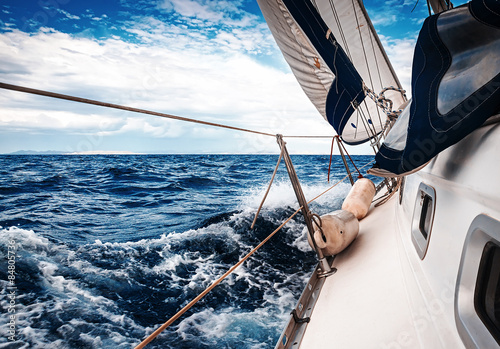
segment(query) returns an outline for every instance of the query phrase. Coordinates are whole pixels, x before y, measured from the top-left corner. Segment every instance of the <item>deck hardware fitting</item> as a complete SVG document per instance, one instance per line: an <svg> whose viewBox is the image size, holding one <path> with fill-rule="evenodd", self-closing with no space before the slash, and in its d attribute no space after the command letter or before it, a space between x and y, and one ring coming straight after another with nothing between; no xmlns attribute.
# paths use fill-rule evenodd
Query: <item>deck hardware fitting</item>
<svg viewBox="0 0 500 349"><path fill-rule="evenodd" d="M293 317L294 320L297 324L308 323L310 322L310 317L299 318L299 316L297 314L296 309L293 309L291 313L290 313Z"/></svg>

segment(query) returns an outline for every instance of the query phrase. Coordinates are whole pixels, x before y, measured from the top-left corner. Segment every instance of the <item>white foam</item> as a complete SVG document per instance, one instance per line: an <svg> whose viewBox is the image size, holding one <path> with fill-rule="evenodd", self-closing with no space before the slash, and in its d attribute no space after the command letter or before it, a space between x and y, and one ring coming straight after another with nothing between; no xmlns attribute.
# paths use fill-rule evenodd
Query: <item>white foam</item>
<svg viewBox="0 0 500 349"><path fill-rule="evenodd" d="M283 181L274 182L265 201L264 207L271 209L290 207L298 207L297 199L294 191L289 181ZM249 188L247 192L242 195L242 204L243 208L254 209L258 208L264 196L268 186L259 186L257 187ZM334 199L345 198L351 186L345 183L341 183L324 195L316 200L318 204L326 204L330 202ZM310 200L316 197L334 185L326 182L322 184L303 184L302 189L307 200Z"/></svg>
<svg viewBox="0 0 500 349"><path fill-rule="evenodd" d="M44 251L48 251L52 246L51 242L48 239L38 235L32 230L27 230L14 226L6 228L2 228L0 232L0 241L4 243L9 240L13 240L16 242L16 246L20 244L26 248L30 248Z"/></svg>
<svg viewBox="0 0 500 349"><path fill-rule="evenodd" d="M31 306L19 307L19 313L24 316L21 325L27 338L39 348L46 347L49 343L44 337L48 332L42 329L35 333L30 326L33 320L48 312L58 312L76 308L78 312L88 310L102 315L105 319L102 324L92 324L80 319L68 322L57 329L61 333L79 332L81 327L100 328L106 330L106 337L92 337L80 333L81 342L90 347L114 346L125 343L134 343L137 338L128 338L126 333L116 332L116 327L133 329L136 335L148 330L138 325L129 317L122 313L113 301L97 294L82 281L71 279L61 272L66 267L74 268L82 273L100 276L113 275L113 279L120 278L127 280L129 271L148 273L163 274L171 278L173 284L181 282L181 278L175 274L176 268L182 265L189 265L193 267L187 287L194 289L204 289L227 270L228 266L215 262L216 256L212 254L207 256L195 251L172 249L187 242L205 236L221 238L237 245L241 251L248 250L247 242L231 227L246 224L253 219L253 211L258 206L266 188L249 189L250 195L242 196L242 205L246 209L229 217L229 222L215 223L203 228L165 235L133 242L114 243L97 240L92 244L80 247L75 253L62 244L56 244L30 230L25 230L15 227L3 229L0 238L7 239L4 235L15 236L27 251L36 250L37 265L48 293L54 296L53 300ZM289 286L293 281L289 278L298 276L286 276L283 282L274 283L260 279L261 269L266 267L265 262L255 270L249 270L245 265L241 266L224 282L230 285L242 280L250 287L265 291L262 308L249 311L229 307L216 310L206 309L191 316L179 323L177 330L181 337L199 342L207 340L215 345L223 337L238 341L249 331L268 333L279 332L296 301ZM273 209L298 206L291 185L281 182L272 190L265 207L265 218L275 220ZM104 253L123 261L122 268L114 270L102 269L79 257L83 252L91 254L95 251L97 255ZM305 237L301 235L302 225L292 220L287 226L289 232L295 239L294 246L304 251L310 251ZM140 257L153 251L161 257L153 268ZM324 190L321 185L304 186L306 197ZM261 342L249 340L248 346L255 349L267 347L269 340ZM336 199L344 193L331 191ZM64 342L58 340L56 345L64 348ZM177 300L167 299L168 304ZM195 338L198 334L203 339ZM324 199L327 204L330 199Z"/></svg>
<svg viewBox="0 0 500 349"><path fill-rule="evenodd" d="M103 346L102 340L101 340L100 336L94 337L90 335L84 333L80 333L79 337L85 344L89 345L93 348L102 348Z"/></svg>
<svg viewBox="0 0 500 349"><path fill-rule="evenodd" d="M16 300L16 313L17 325L22 341L16 341L20 348L68 348L67 341L63 339L54 341L46 328L33 324L55 315L71 311L76 317L65 323L55 330L66 338L73 333L77 333L80 343L86 347L97 348L113 346L120 347L130 347L138 341L135 336L129 338L117 332L127 329L127 333L144 334L146 329L138 325L129 317L121 312L120 308L111 300L96 293L77 277L73 279L61 272L68 267L77 269L81 273L93 273L99 276L105 275L106 272L124 274L123 270L113 271L92 266L88 261L78 260L78 254L70 250L65 244L56 244L32 231L14 227L10 227L1 230L0 241L5 242L14 239L19 253L24 252L30 265L34 264L39 270L40 281L39 285L44 288L45 300L38 300L34 304L24 305L26 297L32 297L32 294L18 294ZM0 305L6 309L8 299L5 292L8 285L7 281L0 280L0 285L4 291L0 291ZM84 314L91 317L103 317L102 322L98 324L86 321L86 317L78 318ZM105 337L101 337L89 335L90 331L98 328L106 333ZM6 326L0 326L0 336L7 339ZM103 244L98 244L93 247L103 248ZM1 325L7 317L3 317L0 321Z"/></svg>
<svg viewBox="0 0 500 349"><path fill-rule="evenodd" d="M221 344L220 341L223 337L223 342L243 341L252 348L258 348L264 345L268 347L270 338L266 337L266 343L259 342L258 340L250 338L244 334L251 332L255 335L259 332L266 332L271 328L279 328L283 325L280 321L276 321L275 313L268 310L260 308L253 311L244 311L230 307L220 310L215 310L211 308L200 311L188 317L180 322L177 326L177 332L183 340L196 340L211 345Z"/></svg>

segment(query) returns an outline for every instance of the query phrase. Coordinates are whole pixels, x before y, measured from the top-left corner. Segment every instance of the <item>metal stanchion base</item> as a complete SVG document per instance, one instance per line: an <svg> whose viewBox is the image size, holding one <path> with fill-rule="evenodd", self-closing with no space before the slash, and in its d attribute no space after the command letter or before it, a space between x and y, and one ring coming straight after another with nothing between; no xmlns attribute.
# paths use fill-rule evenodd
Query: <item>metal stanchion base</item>
<svg viewBox="0 0 500 349"><path fill-rule="evenodd" d="M323 257L323 258L319 260L319 267L317 270L317 277L320 278L325 278L336 273L337 269L331 267L331 263L333 262L333 257Z"/></svg>
<svg viewBox="0 0 500 349"><path fill-rule="evenodd" d="M330 276L336 273L337 271L337 269L336 268L332 268L328 271L323 271L320 269L318 270L317 275L318 278L325 278Z"/></svg>

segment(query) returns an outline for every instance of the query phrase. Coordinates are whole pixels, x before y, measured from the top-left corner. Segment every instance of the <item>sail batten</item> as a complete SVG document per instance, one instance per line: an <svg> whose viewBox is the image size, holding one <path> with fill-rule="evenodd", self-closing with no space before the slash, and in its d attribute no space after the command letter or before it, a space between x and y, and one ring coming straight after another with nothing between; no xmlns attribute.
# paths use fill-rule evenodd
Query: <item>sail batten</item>
<svg viewBox="0 0 500 349"><path fill-rule="evenodd" d="M378 107L376 101L366 98L367 89L379 93L384 87L394 86L401 89L400 84L361 2L357 0L282 0L257 0L276 41L302 88L322 116L331 124L346 143L351 144L363 143L381 132L385 126L387 117ZM389 91L385 95L397 107L404 102L404 97L399 92Z"/></svg>

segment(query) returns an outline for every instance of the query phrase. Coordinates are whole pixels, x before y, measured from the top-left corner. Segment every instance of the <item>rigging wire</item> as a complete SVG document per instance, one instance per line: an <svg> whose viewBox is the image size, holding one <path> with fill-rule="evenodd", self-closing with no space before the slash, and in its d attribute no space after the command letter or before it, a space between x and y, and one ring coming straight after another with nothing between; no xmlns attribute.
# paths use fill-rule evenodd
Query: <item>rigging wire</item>
<svg viewBox="0 0 500 349"><path fill-rule="evenodd" d="M417 0L414 6L410 12L413 13L413 12L417 6L419 2L419 0Z"/></svg>
<svg viewBox="0 0 500 349"><path fill-rule="evenodd" d="M374 54L375 65L377 69L377 74L379 79L380 85L380 86L384 86L384 84L382 81L382 76L380 71L380 67L379 65L375 47L374 40L372 35L369 35L372 48L372 50Z"/></svg>
<svg viewBox="0 0 500 349"><path fill-rule="evenodd" d="M433 15L432 14L431 8L429 0L427 0L427 5L429 16Z"/></svg>
<svg viewBox="0 0 500 349"><path fill-rule="evenodd" d="M275 135L263 132L225 125L177 116L169 114L156 112L138 108L130 107L77 97L14 85L0 82L0 88L21 92L82 103L123 110L189 122L224 128L234 130L275 137ZM249 258L288 223L288 222L304 208L301 206L274 231L237 263L224 274L190 302L171 318L139 344L135 349L139 349L143 348L174 322L206 295ZM340 180L332 186L311 200L306 203L309 204L328 192L350 176L346 175ZM361 167L361 169L374 162L374 160ZM312 136L316 138L319 137L335 137L333 136ZM299 137L303 138L311 136L290 136L291 137ZM280 163L278 162L275 171ZM279 158L281 159L283 151Z"/></svg>
<svg viewBox="0 0 500 349"><path fill-rule="evenodd" d="M351 61L353 63L353 59L350 53L349 44L347 43L343 28L340 19L333 1L329 0L330 7L332 11L333 15L335 21L345 48L346 53ZM367 71L370 82L373 87L373 80L371 71L368 62L367 54L364 41L362 35L361 31L361 27L356 13L356 8L353 0L352 5L355 16L357 27L357 29L361 43L364 58ZM381 74L379 66L376 55L375 56L375 60L378 77L379 82L383 87ZM376 107L376 111L379 121L379 122L382 127L382 119L380 114L380 110ZM371 126L369 124L363 123L363 125L367 133L372 133L367 129ZM365 99L363 102L368 112L369 108ZM370 40L373 49L374 46L373 39L370 34ZM361 108L361 104L358 107L353 109ZM338 83L338 79L335 79L337 85ZM338 92L338 87L336 84L336 88ZM337 72L335 71L335 75L337 76ZM335 45L336 47L336 42L333 42ZM327 33L327 39L329 36ZM335 60L334 62L334 68L335 66ZM374 130L375 128L374 124L373 126Z"/></svg>
<svg viewBox="0 0 500 349"><path fill-rule="evenodd" d="M32 94L44 96L53 98L67 100L87 104L95 105L115 109L116 109L162 117L171 119L217 127L246 132L262 135L275 137L275 135L273 134L231 126L188 118L174 115L137 108L103 102L95 100L83 98L62 94L24 87L0 82L0 88Z"/></svg>
<svg viewBox="0 0 500 349"><path fill-rule="evenodd" d="M205 121L158 112L149 110L126 106L89 99L41 90L21 86L0 82L0 88L15 91L31 94L76 102L110 108L128 111L137 113L150 115L187 122L222 128L272 137L275 138L275 134L243 128L217 123ZM296 135L285 136L287 138L330 138L334 136Z"/></svg>
<svg viewBox="0 0 500 349"><path fill-rule="evenodd" d="M368 76L370 81L371 86L374 86L372 75L368 61L367 53L366 50L365 45L361 31L361 27L358 18L356 10L356 7L354 3L354 0L351 1L355 19L356 19L357 28L357 32L358 31L364 58ZM380 111L377 107L376 109L377 115L378 116L380 125L382 126L382 120L380 115ZM369 109L366 100L362 100L368 112ZM377 71L378 69L378 63L376 62ZM376 59L376 54L375 56L375 61ZM369 35L370 37L371 39L371 35ZM372 42L372 46L373 48L373 44ZM366 130L366 125L365 128Z"/></svg>
<svg viewBox="0 0 500 349"><path fill-rule="evenodd" d="M352 61L352 57L350 53L349 46L344 33L341 22L339 17L335 6L333 2L333 0L329 0L330 6L334 15L334 18L340 34L347 54L350 60Z"/></svg>
<svg viewBox="0 0 500 349"><path fill-rule="evenodd" d="M263 207L265 201L270 190L276 174L280 164L281 160L283 157L285 148L282 148L281 151L279 158L273 173L269 184L265 194L261 202L255 215L255 217L250 228L251 229L253 229L255 225L260 212L262 207Z"/></svg>

